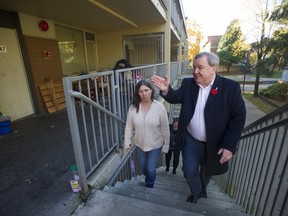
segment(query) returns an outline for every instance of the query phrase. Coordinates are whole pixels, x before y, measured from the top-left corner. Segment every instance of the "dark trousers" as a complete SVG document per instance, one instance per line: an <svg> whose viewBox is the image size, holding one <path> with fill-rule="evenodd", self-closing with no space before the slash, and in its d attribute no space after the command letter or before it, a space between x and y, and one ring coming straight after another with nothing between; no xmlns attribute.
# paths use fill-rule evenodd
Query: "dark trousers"
<svg viewBox="0 0 288 216"><path fill-rule="evenodd" d="M174 149L173 150L169 149L169 150L165 155L166 168L168 168L169 170L170 164L170 162L173 154L173 170L176 170L179 164L179 161L180 151L178 151Z"/></svg>
<svg viewBox="0 0 288 216"><path fill-rule="evenodd" d="M182 152L183 160L183 170L184 176L186 179L188 183L191 193L194 197L200 197L202 196L204 190L206 193L206 188L209 182L210 178L205 175L206 173L206 143L202 142L199 141L193 138L187 130L184 133L184 144Z"/></svg>

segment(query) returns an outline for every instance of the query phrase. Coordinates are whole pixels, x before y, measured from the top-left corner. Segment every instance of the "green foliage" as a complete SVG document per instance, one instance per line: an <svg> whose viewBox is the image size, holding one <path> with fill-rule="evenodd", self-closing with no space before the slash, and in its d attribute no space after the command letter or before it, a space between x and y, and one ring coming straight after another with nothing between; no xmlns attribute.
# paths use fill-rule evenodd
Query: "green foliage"
<svg viewBox="0 0 288 216"><path fill-rule="evenodd" d="M240 22L238 19L234 19L227 28L226 32L225 33L221 38L217 51L217 55L219 56L220 60L220 64L224 66L227 70L228 74L229 73L232 66L241 62L244 58L249 47L244 41L244 37L240 27Z"/></svg>
<svg viewBox="0 0 288 216"><path fill-rule="evenodd" d="M261 74L264 74L268 76L272 76L275 71L280 70L284 67L288 65L288 8L288 0L283 0L282 4L275 8L270 17L270 21L272 21L277 29L274 32L271 38L263 40L262 48L265 48L265 54L262 59L258 63L263 65L265 69L264 71L261 71Z"/></svg>
<svg viewBox="0 0 288 216"><path fill-rule="evenodd" d="M187 30L188 38L188 60L193 60L196 54L199 53L200 49L200 43L203 38L203 35L200 24L188 18L185 21Z"/></svg>
<svg viewBox="0 0 288 216"><path fill-rule="evenodd" d="M263 59L259 60L256 66L256 70L259 71L260 71L260 75L266 77L272 77L277 68L278 67L276 67L279 60L276 55L272 55L268 57Z"/></svg>
<svg viewBox="0 0 288 216"><path fill-rule="evenodd" d="M282 68L288 65L288 29L287 27L285 28L280 28L276 31L274 32L273 36L268 45L271 52L269 57L267 57L271 59L274 58L275 60L269 63L270 66L275 66L272 68L276 69L275 68L283 69Z"/></svg>
<svg viewBox="0 0 288 216"><path fill-rule="evenodd" d="M288 2L287 0L283 0L281 4L277 7L275 9L271 15L270 18L271 21L277 21L278 23L285 24L287 25L288 23Z"/></svg>
<svg viewBox="0 0 288 216"><path fill-rule="evenodd" d="M255 42L251 44L252 48L251 50L256 56L256 62L252 64L255 65L254 70L256 74L256 79L254 91L254 96L258 96L259 82L260 76L272 77L275 72L282 70L284 66L287 66L288 62L288 27L287 29L288 21L288 0L282 0L281 4L277 6L278 1L273 2L276 4L268 4L272 2L265 0L260 0L254 2L258 2L255 8L255 16L256 18L255 23L258 22L258 28L255 28L253 32L257 38ZM271 9L273 10L271 14Z"/></svg>
<svg viewBox="0 0 288 216"><path fill-rule="evenodd" d="M260 92L258 93L260 94L268 98L269 98L277 100L285 100L287 99L288 91L288 83L286 82L280 82L276 83L263 90Z"/></svg>

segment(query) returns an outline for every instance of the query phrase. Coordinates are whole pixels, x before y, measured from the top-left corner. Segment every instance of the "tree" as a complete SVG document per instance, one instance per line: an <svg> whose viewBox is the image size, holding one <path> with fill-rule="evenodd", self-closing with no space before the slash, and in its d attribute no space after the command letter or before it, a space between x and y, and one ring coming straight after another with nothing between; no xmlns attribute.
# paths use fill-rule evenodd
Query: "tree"
<svg viewBox="0 0 288 216"><path fill-rule="evenodd" d="M200 43L203 38L203 34L201 30L201 26L196 22L191 20L188 18L187 17L185 21L187 30L188 38L188 60L193 60L196 54L199 53L201 46L200 48Z"/></svg>
<svg viewBox="0 0 288 216"><path fill-rule="evenodd" d="M288 1L286 0L282 0L281 4L277 7L275 9L272 13L270 17L271 22L272 21L276 21L281 25L284 27L287 27L288 23Z"/></svg>
<svg viewBox="0 0 288 216"><path fill-rule="evenodd" d="M259 82L261 74L268 74L272 72L275 68L275 64L274 64L277 60L277 56L271 56L271 52L273 49L272 42L271 37L272 39L273 32L275 32L275 24L274 26L270 19L271 12L275 7L275 6L279 0L254 0L253 3L255 3L254 6L252 4L251 7L254 11L255 17L255 25L252 30L255 36L256 42L253 43L252 48L255 53L256 53L257 57L257 62L255 66L256 77L253 96L258 96Z"/></svg>
<svg viewBox="0 0 288 216"><path fill-rule="evenodd" d="M269 22L271 22L271 26L273 26L273 31L270 38L267 37L262 40L262 44L264 44L263 51L265 47L265 54L263 58L259 61L257 66L259 70L261 67L260 75L272 76L274 72L278 71L288 64L288 30L287 26L288 22L287 17L288 19L288 0L282 2L279 6L275 7L275 9L272 13L269 18Z"/></svg>
<svg viewBox="0 0 288 216"><path fill-rule="evenodd" d="M277 30L273 33L272 38L268 45L270 49L271 53L269 57L270 61L270 68L278 68L280 71L283 67L288 66L288 2L287 0L283 0L281 4L277 7L275 9L272 13L270 17L270 21L274 22L275 26L278 26Z"/></svg>
<svg viewBox="0 0 288 216"><path fill-rule="evenodd" d="M232 66L239 63L244 59L246 51L250 48L249 47L245 42L244 37L242 33L240 25L240 21L237 19L233 19L235 20L232 20L225 33L221 38L219 44L217 51L217 55L219 56L220 60L220 65L222 65L226 68L228 73L229 73Z"/></svg>

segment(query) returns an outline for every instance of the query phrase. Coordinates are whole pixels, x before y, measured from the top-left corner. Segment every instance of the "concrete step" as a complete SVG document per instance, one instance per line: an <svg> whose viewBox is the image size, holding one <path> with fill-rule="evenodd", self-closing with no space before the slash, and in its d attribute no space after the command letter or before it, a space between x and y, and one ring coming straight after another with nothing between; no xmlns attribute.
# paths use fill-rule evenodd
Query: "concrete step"
<svg viewBox="0 0 288 216"><path fill-rule="evenodd" d="M208 199L200 199L197 204L187 203L186 199L189 194L189 189L184 192L175 190L175 182L173 185L173 190L171 190L171 185L168 187L160 187L160 190L158 185L162 185L162 182L156 182L156 186L152 189L141 186L142 181L138 179L139 180L130 180L134 182L129 184L129 181L124 182L118 182L112 187L108 187L106 186L103 190L106 192L117 194L128 197L133 198L138 200L147 201L158 204L162 206L168 206L174 209L179 209L203 215L217 215L221 216L232 215L237 215L241 216L246 215L241 212L242 208L235 204L235 202L229 198L226 194L218 194L213 200L212 196ZM135 181L141 181L141 184L136 184Z"/></svg>
<svg viewBox="0 0 288 216"><path fill-rule="evenodd" d="M138 215L146 216L166 215L170 216L174 215L181 216L197 215L214 216L246 216L243 212L243 208L235 203L236 202L226 194L216 185L214 181L210 182L207 189L208 198L202 198L198 200L197 204L186 202L187 197L191 194L187 183L180 168L176 170L177 174L173 174L170 172L165 172L165 167L161 167L157 169L157 176L154 188L145 188L145 178L142 174L124 182L118 182L113 186L106 186L101 190L94 190L88 198L86 202L80 205L72 215L73 216L108 215L106 216L115 215L131 216Z"/></svg>
<svg viewBox="0 0 288 216"><path fill-rule="evenodd" d="M133 216L137 215L146 216L176 216L174 215L181 216L197 216L201 215L192 212L188 212L180 209L174 209L168 206L164 206L153 203L149 201L140 200L136 200L132 198L114 193L107 192L99 190L94 190L89 197L87 201L77 208L75 212L71 216L114 216Z"/></svg>

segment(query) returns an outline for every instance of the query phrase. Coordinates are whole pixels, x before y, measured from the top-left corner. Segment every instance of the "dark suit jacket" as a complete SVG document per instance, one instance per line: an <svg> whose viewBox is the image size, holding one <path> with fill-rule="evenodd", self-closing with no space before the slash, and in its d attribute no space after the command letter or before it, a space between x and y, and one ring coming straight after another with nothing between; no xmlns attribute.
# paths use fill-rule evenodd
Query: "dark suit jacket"
<svg viewBox="0 0 288 216"><path fill-rule="evenodd" d="M220 164L220 155L216 155L220 148L224 148L229 150L234 154L236 150L237 143L241 135L245 123L246 113L245 104L242 97L239 83L229 79L216 75L215 81L214 81L211 92L208 97L204 112L207 137L207 176L222 174L228 170L228 163ZM181 137L183 132L187 127L194 113L196 105L199 90L199 86L195 82L194 78L184 78L179 89L175 90L174 91L170 85L168 93L164 96L160 91L160 95L168 102L173 104L182 103L178 124L178 131L177 136ZM216 95L211 93L214 89L217 89Z"/></svg>

